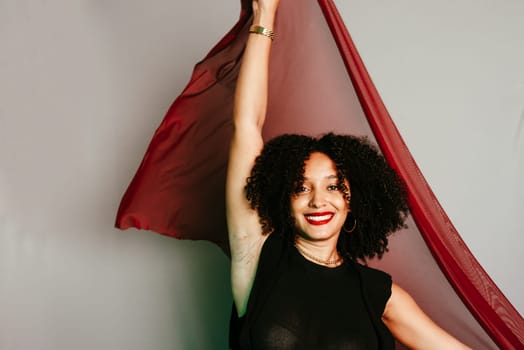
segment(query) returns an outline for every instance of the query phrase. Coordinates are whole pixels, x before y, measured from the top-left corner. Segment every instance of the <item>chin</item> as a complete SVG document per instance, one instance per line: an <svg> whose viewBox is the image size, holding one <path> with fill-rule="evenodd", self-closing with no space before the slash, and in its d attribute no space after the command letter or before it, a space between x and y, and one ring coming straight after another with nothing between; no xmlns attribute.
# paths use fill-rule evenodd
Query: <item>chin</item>
<svg viewBox="0 0 524 350"><path fill-rule="evenodd" d="M298 234L299 236L305 239L316 241L328 240L329 239L336 238L338 241L339 232L333 233L335 232L302 232Z"/></svg>

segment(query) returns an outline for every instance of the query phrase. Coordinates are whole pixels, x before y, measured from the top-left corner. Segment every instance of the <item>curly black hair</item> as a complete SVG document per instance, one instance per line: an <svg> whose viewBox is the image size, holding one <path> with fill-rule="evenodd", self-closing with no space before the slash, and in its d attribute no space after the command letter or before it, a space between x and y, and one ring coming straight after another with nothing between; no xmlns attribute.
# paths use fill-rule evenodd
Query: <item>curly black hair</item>
<svg viewBox="0 0 524 350"><path fill-rule="evenodd" d="M374 145L365 137L329 133L318 138L303 135L287 134L274 138L266 144L257 159L245 186L245 194L253 209L258 210L264 235L273 232L280 234L292 245L295 238L295 222L291 215L291 198L296 192L297 186L303 183L305 162L314 151L326 154L334 163L337 169L338 183L343 184L346 179L349 183L351 191L342 185L341 190L350 202L351 213L346 220L344 227L353 227L356 218L356 228L350 233L341 232L336 248L343 257L354 261L358 260L365 261L376 256L380 258L387 249L389 235L405 226L405 220L408 214L407 193L403 182Z"/></svg>

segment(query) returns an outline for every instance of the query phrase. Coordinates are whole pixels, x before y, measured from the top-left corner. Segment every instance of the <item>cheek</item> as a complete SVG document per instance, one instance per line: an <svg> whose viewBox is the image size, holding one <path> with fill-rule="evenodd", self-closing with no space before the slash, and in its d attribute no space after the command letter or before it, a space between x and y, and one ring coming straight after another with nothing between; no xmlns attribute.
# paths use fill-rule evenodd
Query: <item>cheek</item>
<svg viewBox="0 0 524 350"><path fill-rule="evenodd" d="M348 212L350 211L350 206L348 202L344 197L343 199L343 206L345 211Z"/></svg>
<svg viewBox="0 0 524 350"><path fill-rule="evenodd" d="M297 198L293 197L292 197L290 201L290 205L289 208L292 219L296 217L296 213L298 204L297 202Z"/></svg>
<svg viewBox="0 0 524 350"><path fill-rule="evenodd" d="M332 200L332 202L335 207L341 211L349 212L349 205L347 201L344 197L343 194L337 194Z"/></svg>
<svg viewBox="0 0 524 350"><path fill-rule="evenodd" d="M293 214L297 212L301 207L301 203L300 198L292 198L290 202L290 208L292 216L293 216Z"/></svg>
<svg viewBox="0 0 524 350"><path fill-rule="evenodd" d="M291 217L295 219L300 216L306 211L309 206L309 199L305 196L295 196L297 197L293 197L290 201L290 209Z"/></svg>

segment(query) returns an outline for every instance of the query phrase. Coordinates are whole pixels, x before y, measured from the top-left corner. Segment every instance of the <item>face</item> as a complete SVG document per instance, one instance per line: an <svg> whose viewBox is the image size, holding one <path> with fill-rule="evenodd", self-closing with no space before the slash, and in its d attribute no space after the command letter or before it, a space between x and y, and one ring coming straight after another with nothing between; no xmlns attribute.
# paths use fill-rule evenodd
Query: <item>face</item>
<svg viewBox="0 0 524 350"><path fill-rule="evenodd" d="M297 189L296 193L291 197L291 212L292 216L295 220L295 226L299 236L305 239L317 241L328 240L337 240L341 229L344 223L349 210L349 206L339 185L337 175L337 171L334 162L326 155L322 153L316 152L311 154L309 159L305 162L304 181ZM345 184L348 189L349 187L347 180Z"/></svg>

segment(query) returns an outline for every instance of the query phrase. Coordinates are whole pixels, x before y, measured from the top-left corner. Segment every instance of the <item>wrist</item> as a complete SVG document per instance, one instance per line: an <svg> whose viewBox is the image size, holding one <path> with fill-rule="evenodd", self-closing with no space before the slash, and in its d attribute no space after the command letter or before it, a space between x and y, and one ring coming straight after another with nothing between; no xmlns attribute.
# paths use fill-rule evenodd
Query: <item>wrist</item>
<svg viewBox="0 0 524 350"><path fill-rule="evenodd" d="M274 25L275 15L274 13L262 10L258 10L254 15L252 25L255 25L260 26L266 28L270 30L273 30Z"/></svg>
<svg viewBox="0 0 524 350"><path fill-rule="evenodd" d="M268 28L257 25L251 25L249 29L249 33L252 34L257 34L265 36L269 38L273 41L274 39L274 32Z"/></svg>

